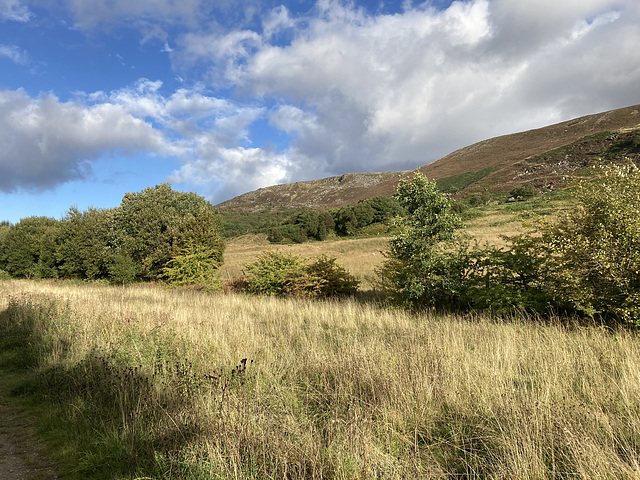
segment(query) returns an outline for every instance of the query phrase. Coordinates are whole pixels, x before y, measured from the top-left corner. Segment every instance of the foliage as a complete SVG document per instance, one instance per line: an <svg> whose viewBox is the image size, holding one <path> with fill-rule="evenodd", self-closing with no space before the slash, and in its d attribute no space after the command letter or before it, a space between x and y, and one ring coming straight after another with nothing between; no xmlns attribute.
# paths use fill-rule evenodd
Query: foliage
<svg viewBox="0 0 640 480"><path fill-rule="evenodd" d="M13 225L0 223L0 268L15 277L38 278L75 278L93 280L107 280L115 284L125 284L140 280L156 280L166 273L164 279L181 284L200 283L221 265L223 252L222 225L217 212L205 199L193 193L174 192L167 183L136 193L126 193L119 207L112 209L88 209L85 213L72 206L62 221L44 217L29 217ZM198 269L191 264L197 258Z"/></svg>
<svg viewBox="0 0 640 480"><path fill-rule="evenodd" d="M485 206L491 203L494 199L492 194L485 190L485 191L480 192L471 196L467 200L468 204L473 207L478 207Z"/></svg>
<svg viewBox="0 0 640 480"><path fill-rule="evenodd" d="M182 219L174 239L171 258L164 268L160 277L172 284L179 285L193 285L211 287L214 283L214 277L217 270L221 265L223 260L223 248L221 226L215 210L202 206L195 216L189 213Z"/></svg>
<svg viewBox="0 0 640 480"><path fill-rule="evenodd" d="M507 313L515 309L542 312L546 311L551 299L543 290L545 274L544 262L545 258L540 251L537 238L531 233L502 238L508 243L505 248L485 247L480 248L476 245L466 251L467 255L475 261L477 268L470 272L465 292L466 300L469 306L481 310L489 310L495 313Z"/></svg>
<svg viewBox="0 0 640 480"><path fill-rule="evenodd" d="M544 267L546 274L544 288L557 304L567 306L589 316L601 315L640 325L640 169L632 165L602 167L602 175L592 182L581 184L575 192L581 206L555 220L542 222L539 228L541 235L536 247L538 253L545 256Z"/></svg>
<svg viewBox="0 0 640 480"><path fill-rule="evenodd" d="M383 196L378 196L370 199L366 199L354 204L348 205L337 210L333 214L335 222L335 230L338 235L347 236L355 235L363 229L375 223L386 224L398 215L404 214L404 210L397 199Z"/></svg>
<svg viewBox="0 0 640 480"><path fill-rule="evenodd" d="M108 268L108 279L112 284L119 285L123 285L132 283L136 281L140 274L140 266L128 255L120 253L115 253L110 256Z"/></svg>
<svg viewBox="0 0 640 480"><path fill-rule="evenodd" d="M447 247L446 242L453 242L456 230L462 225L459 216L452 211L452 200L440 192L435 182L431 182L422 174L417 172L412 181L403 180L399 183L395 197L408 214L397 219L398 233L392 237L386 260L379 272L382 277L385 289L402 302L411 306L427 306L451 304L458 297L464 285L467 267L466 258L459 254L463 247L453 250Z"/></svg>
<svg viewBox="0 0 640 480"><path fill-rule="evenodd" d="M316 297L325 297L354 294L357 289L358 284L357 280L335 261L336 259L324 255L309 261L297 255L276 251L268 251L259 256L256 261L246 266L247 276L243 283L244 288L250 293L268 295L286 295Z"/></svg>
<svg viewBox="0 0 640 480"><path fill-rule="evenodd" d="M212 206L202 197L192 192L186 193L173 191L169 184L163 184L148 188L138 193L126 193L115 215L115 223L118 236L116 241L121 253L130 256L132 260L141 266L141 280L153 280L158 278L166 264L172 259L173 245L182 223L190 214L198 220L203 215L209 215L216 218L207 220L208 234L215 238L216 243L222 255L221 224Z"/></svg>
<svg viewBox="0 0 640 480"><path fill-rule="evenodd" d="M140 265L140 276L145 280L152 280L158 278L167 264L179 253L180 249L201 242L206 246L205 250L212 254L212 263L219 263L222 255L223 245L221 238L221 223L213 207L203 198L193 193L174 192L168 184L162 184L135 194L126 194L121 205L116 211L115 222L118 235L116 241L121 255L129 256L135 264Z"/></svg>
<svg viewBox="0 0 640 480"><path fill-rule="evenodd" d="M323 255L314 259L304 267L303 274L294 282L289 285L288 293L299 296L322 297L330 297L350 295L354 294L357 290L358 286L358 282L345 268L338 264L336 258Z"/></svg>
<svg viewBox="0 0 640 480"><path fill-rule="evenodd" d="M509 192L510 197L518 201L528 200L536 196L538 192L534 186L528 183L524 184L515 187Z"/></svg>
<svg viewBox="0 0 640 480"><path fill-rule="evenodd" d="M216 272L219 267L219 263L213 260L217 254L216 250L201 244L190 244L175 251L171 259L164 268L160 277L171 285L180 286L184 286L191 285L208 288L212 288L215 283L215 276Z"/></svg>
<svg viewBox="0 0 640 480"><path fill-rule="evenodd" d="M58 278L55 256L57 237L60 226L59 222L54 219L46 217L28 217L9 227L2 233L0 247L0 267L14 277L35 278Z"/></svg>
<svg viewBox="0 0 640 480"><path fill-rule="evenodd" d="M231 238L247 234L264 233L268 233L272 230L280 226L288 224L294 216L304 211L306 209L287 209L269 210L258 212L253 212L234 209L221 209L220 213L223 224L224 238Z"/></svg>
<svg viewBox="0 0 640 480"><path fill-rule="evenodd" d="M316 240L320 241L325 240L334 228L334 221L332 216L329 212L325 211L309 209L305 209L292 215L278 226L270 229L268 239L273 243L282 243L287 242L302 243L309 240Z"/></svg>
<svg viewBox="0 0 640 480"><path fill-rule="evenodd" d="M77 207L72 207L62 221L56 255L62 277L71 278L96 279L105 278L109 275L109 266L113 262L111 245L114 232L113 227L114 209L100 209L90 208L84 212L79 211Z"/></svg>
<svg viewBox="0 0 640 480"><path fill-rule="evenodd" d="M266 295L283 295L287 293L290 284L298 279L302 275L304 268L304 261L302 257L294 254L288 254L277 250L275 251L268 251L260 255L256 261L246 265L247 277L247 289L250 293Z"/></svg>
<svg viewBox="0 0 640 480"><path fill-rule="evenodd" d="M307 208L273 210L254 213L236 210L226 209L221 211L224 224L224 237L232 237L252 233L266 233L268 240L272 243L303 243L309 241L322 241L334 234L345 236L351 236L361 234L368 227L375 224L386 225L397 215L403 213L403 209L394 198L383 196L378 196L336 209L330 210L323 210Z"/></svg>

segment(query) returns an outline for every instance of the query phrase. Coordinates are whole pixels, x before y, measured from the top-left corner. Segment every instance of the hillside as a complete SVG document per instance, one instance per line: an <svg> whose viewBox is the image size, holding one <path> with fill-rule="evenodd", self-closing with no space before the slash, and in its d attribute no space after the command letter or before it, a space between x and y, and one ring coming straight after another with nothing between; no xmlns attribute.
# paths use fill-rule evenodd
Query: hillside
<svg viewBox="0 0 640 480"><path fill-rule="evenodd" d="M262 188L233 198L218 205L219 208L230 208L251 211L258 211L282 208L330 208L343 206L372 196L370 192L375 190L379 185L396 185L399 179L410 172L387 172L383 173L348 173L343 175L316 180L278 185ZM389 187L384 187L386 192Z"/></svg>
<svg viewBox="0 0 640 480"><path fill-rule="evenodd" d="M557 189L562 187L568 179L582 169L600 161L622 156L640 158L637 139L640 132L640 104L587 116L533 130L492 138L460 149L419 169L431 179L450 185L451 191L463 196L482 190L509 191L516 185L529 182L537 188ZM319 180L271 186L241 195L218 205L219 208L259 211L270 209L308 207L313 208L335 208L379 195L391 195L399 179L409 175L408 171L379 173L351 173Z"/></svg>

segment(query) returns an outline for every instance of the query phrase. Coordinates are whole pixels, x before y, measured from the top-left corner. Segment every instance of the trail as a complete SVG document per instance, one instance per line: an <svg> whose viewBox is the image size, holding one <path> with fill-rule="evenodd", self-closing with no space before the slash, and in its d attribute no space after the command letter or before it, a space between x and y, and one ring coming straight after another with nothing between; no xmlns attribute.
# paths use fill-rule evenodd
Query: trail
<svg viewBox="0 0 640 480"><path fill-rule="evenodd" d="M42 443L33 436L31 423L11 407L5 404L0 403L0 480L54 480L58 479L53 463L42 454ZM3 389L2 379L0 376L0 390Z"/></svg>

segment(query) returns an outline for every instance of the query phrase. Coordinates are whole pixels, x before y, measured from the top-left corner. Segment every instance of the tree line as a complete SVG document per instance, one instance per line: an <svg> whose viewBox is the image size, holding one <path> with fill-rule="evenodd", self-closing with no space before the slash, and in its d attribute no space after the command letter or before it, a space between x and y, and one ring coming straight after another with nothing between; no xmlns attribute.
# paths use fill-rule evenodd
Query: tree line
<svg viewBox="0 0 640 480"><path fill-rule="evenodd" d="M577 200L576 207L553 218L540 218L526 233L505 238L506 247L480 245L460 232L463 224L452 198L439 190L437 184L418 173L410 180L400 181L393 199L374 198L332 212L302 211L295 215L295 224L304 234L321 240L331 225L347 235L374 222L388 222L393 213L393 231L384 263L377 271L381 289L387 297L409 308L442 308L460 310L489 310L498 314L516 309L543 313L560 312L621 321L640 326L640 169L631 163L600 167L591 181L581 183L573 192ZM114 284L158 280L177 285L212 285L224 251L222 220L214 207L197 194L174 192L169 185L164 184L125 195L119 207L107 209L70 210L62 220L32 216L14 224L0 223L0 276L30 278L70 278L107 281ZM304 259L289 255L269 252L247 267L247 277L230 282L230 288L257 294L325 296L355 293L358 282L331 258Z"/></svg>
<svg viewBox="0 0 640 480"><path fill-rule="evenodd" d="M387 233L389 227L396 216L404 213L404 209L394 197L379 196L335 209L321 210L306 208L257 213L228 210L221 210L226 238L252 233L263 233L271 243L301 243L309 241L322 241L332 236L355 236L370 233Z"/></svg>
<svg viewBox="0 0 640 480"><path fill-rule="evenodd" d="M83 212L73 206L61 220L44 217L28 217L11 226L6 222L0 225L0 274L17 278L64 278L108 281L113 284L161 280L176 284L207 283L221 264L224 247L221 218L210 203L197 194L176 192L166 183L134 193L126 193L118 207L107 209L90 208Z"/></svg>

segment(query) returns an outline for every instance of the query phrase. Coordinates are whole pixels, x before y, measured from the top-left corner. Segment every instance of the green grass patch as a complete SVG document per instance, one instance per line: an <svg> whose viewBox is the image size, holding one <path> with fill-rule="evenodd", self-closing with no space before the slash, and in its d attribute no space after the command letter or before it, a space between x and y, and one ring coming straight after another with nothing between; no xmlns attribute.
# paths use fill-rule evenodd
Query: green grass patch
<svg viewBox="0 0 640 480"><path fill-rule="evenodd" d="M482 179L497 170L498 170L498 167L490 167L474 172L469 172L453 176L443 178L436 181L436 183L440 191L444 193L455 193Z"/></svg>

